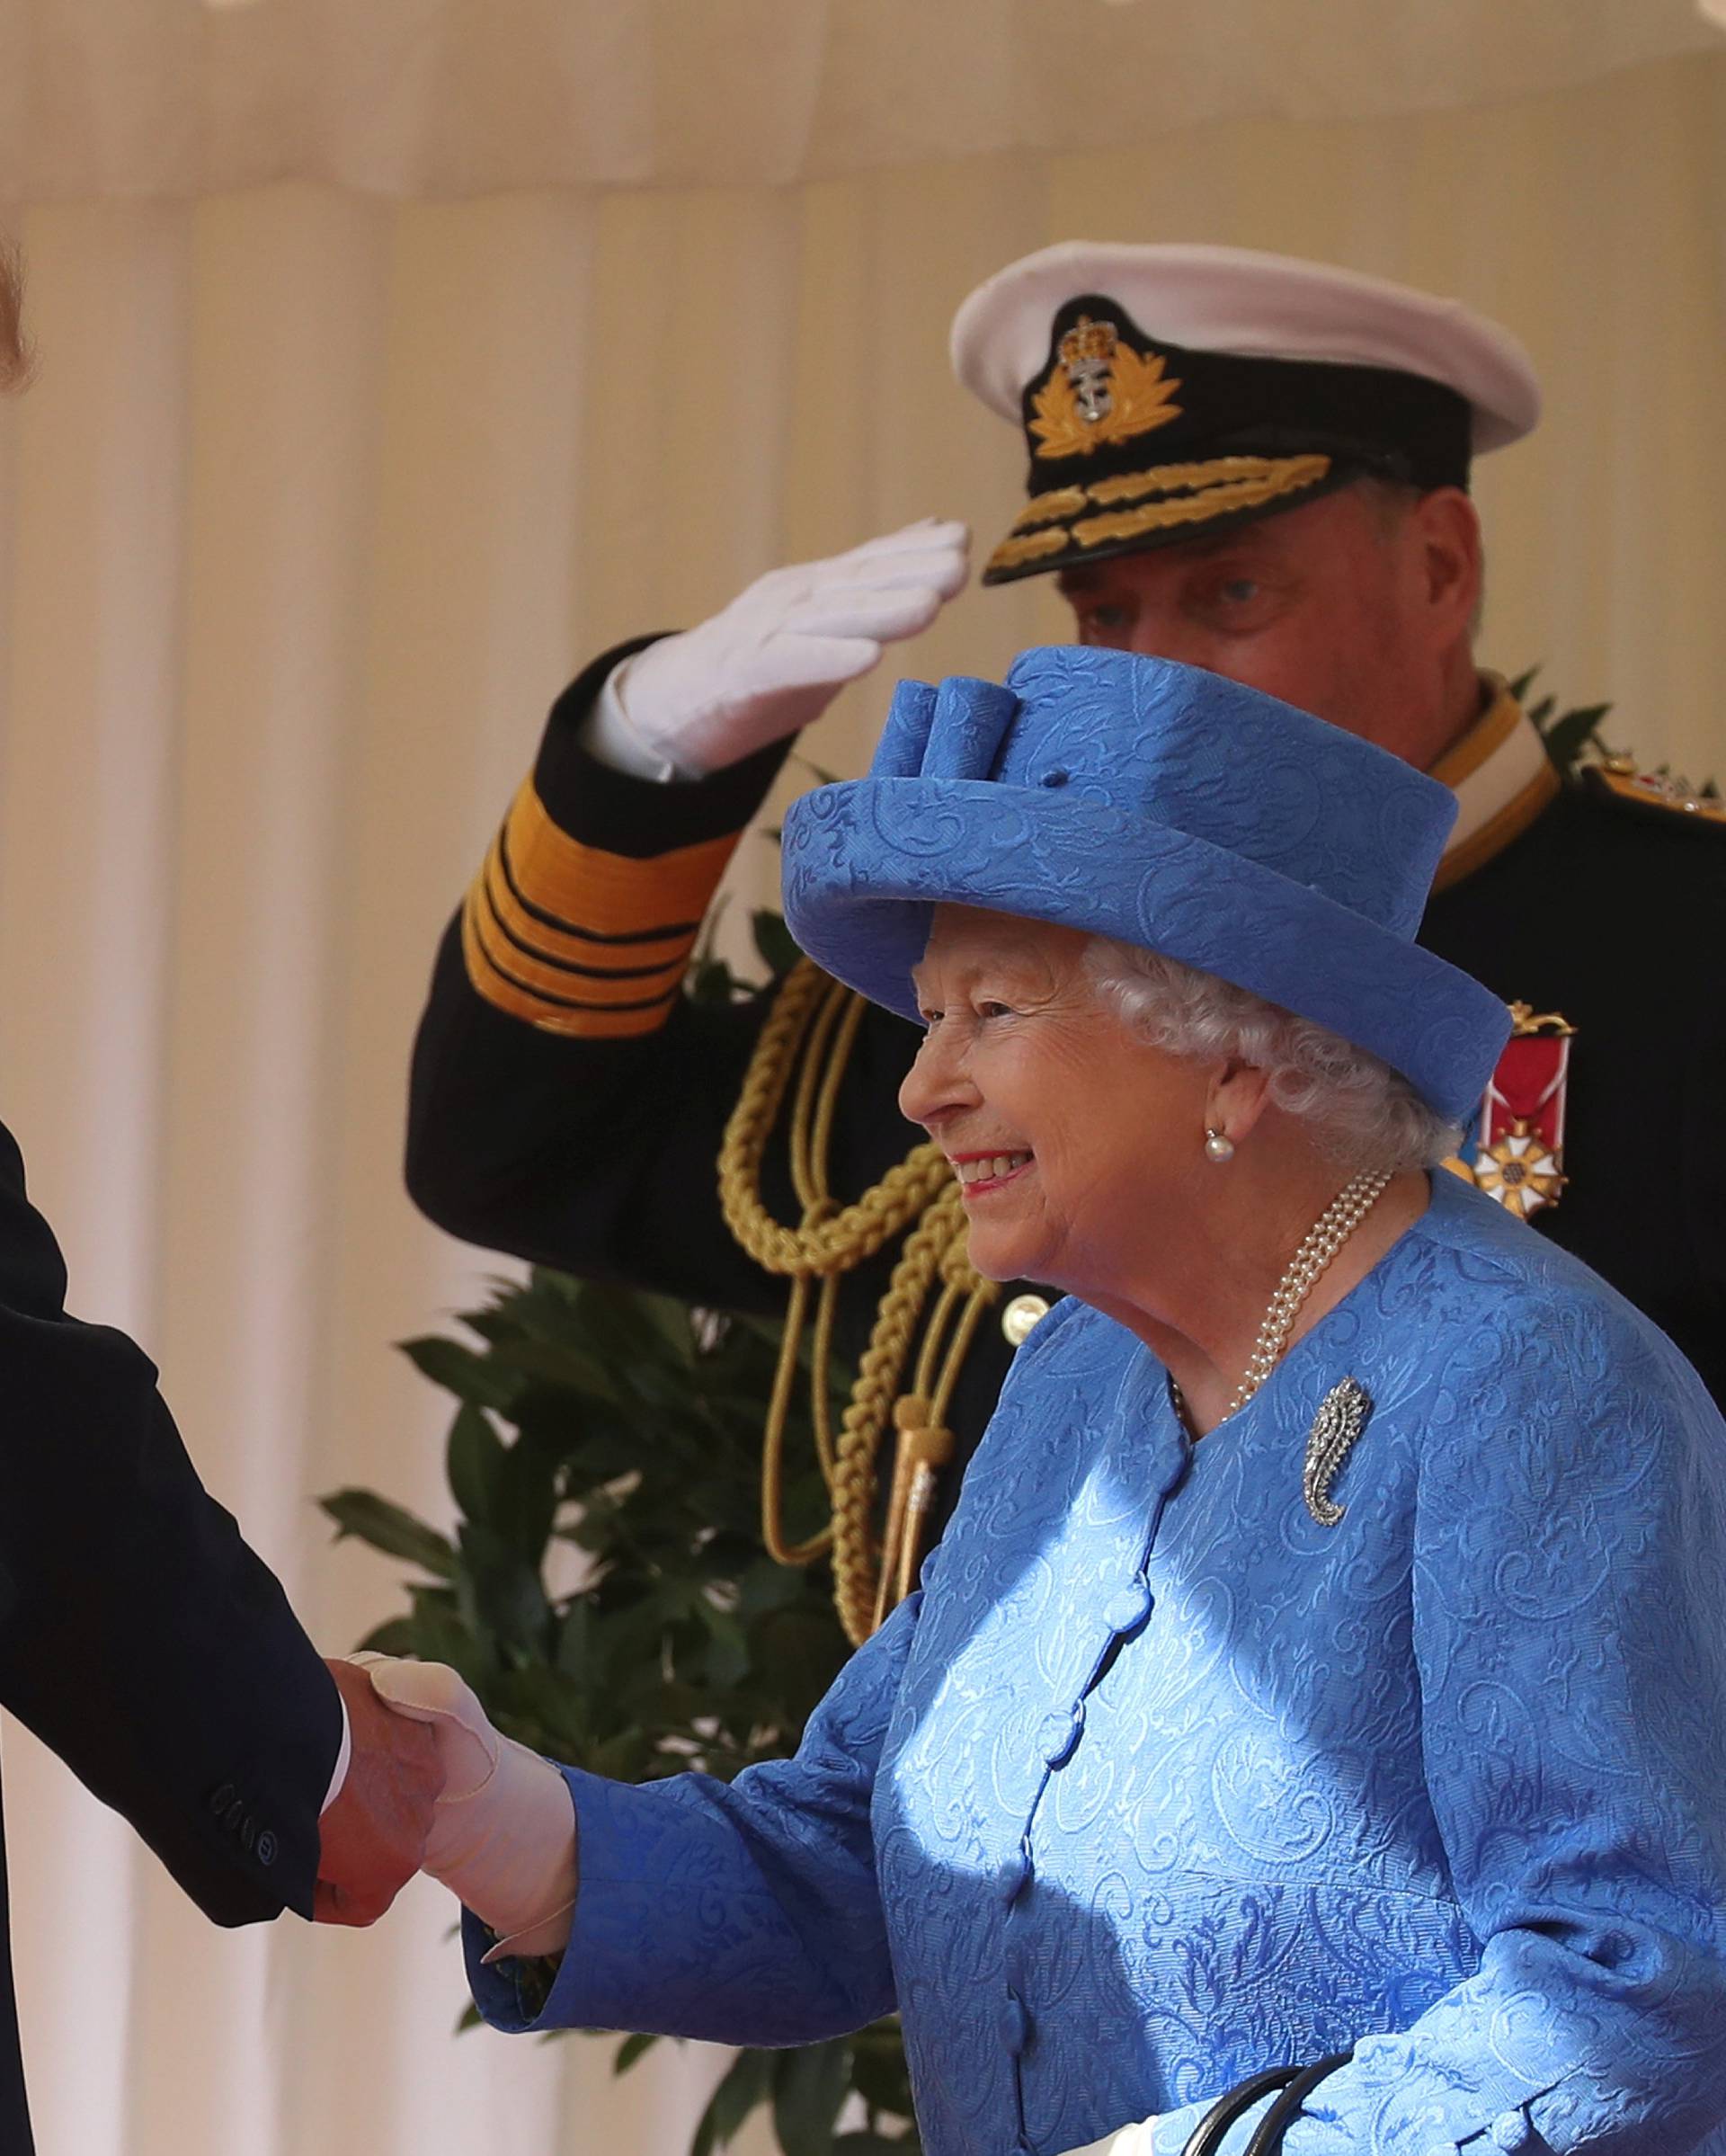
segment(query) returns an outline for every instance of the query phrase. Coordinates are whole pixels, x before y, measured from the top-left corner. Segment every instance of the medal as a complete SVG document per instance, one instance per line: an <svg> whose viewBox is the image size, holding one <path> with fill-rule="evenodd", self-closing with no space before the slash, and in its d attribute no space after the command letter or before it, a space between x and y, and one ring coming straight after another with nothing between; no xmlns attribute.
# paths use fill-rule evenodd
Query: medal
<svg viewBox="0 0 1726 2156"><path fill-rule="evenodd" d="M1558 1012L1535 1013L1528 1004L1516 1002L1509 1006L1514 1029L1486 1091L1478 1117L1460 1154L1446 1163L1520 1219L1558 1201L1568 1180L1563 1168L1565 1111L1570 1045L1575 1029Z"/></svg>

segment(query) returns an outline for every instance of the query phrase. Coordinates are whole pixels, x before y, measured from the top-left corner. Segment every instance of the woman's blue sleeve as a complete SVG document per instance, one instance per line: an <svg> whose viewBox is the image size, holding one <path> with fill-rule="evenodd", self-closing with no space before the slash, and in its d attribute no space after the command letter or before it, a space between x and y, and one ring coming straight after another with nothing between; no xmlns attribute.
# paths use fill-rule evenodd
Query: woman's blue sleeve
<svg viewBox="0 0 1726 2156"><path fill-rule="evenodd" d="M1399 2035L1368 2035L1286 2134L1286 2156L1440 2156L1455 2148L1485 2156L1677 2156L1726 2119L1726 1428L1694 1375L1663 1338L1615 1304L1555 1295L1535 1308L1522 1301L1454 1357L1435 1397L1418 1500L1411 1595L1428 1789L1459 1900L1482 1947L1479 1969ZM1157 2121L1156 2156L1177 2150L1202 2106Z"/></svg>
<svg viewBox="0 0 1726 2156"><path fill-rule="evenodd" d="M592 2027L677 2035L747 2045L806 2044L860 2027L894 2008L894 1982L875 1869L869 1812L876 1767L921 1601L913 1595L847 1664L814 1715L795 1759L749 1768L729 1785L697 1773L635 1786L566 1768L578 1822L579 1891L572 1938L542 2008L529 2001L520 1964L480 1964L491 1939L470 1913L463 1920L469 1980L484 2018L503 2029Z"/></svg>

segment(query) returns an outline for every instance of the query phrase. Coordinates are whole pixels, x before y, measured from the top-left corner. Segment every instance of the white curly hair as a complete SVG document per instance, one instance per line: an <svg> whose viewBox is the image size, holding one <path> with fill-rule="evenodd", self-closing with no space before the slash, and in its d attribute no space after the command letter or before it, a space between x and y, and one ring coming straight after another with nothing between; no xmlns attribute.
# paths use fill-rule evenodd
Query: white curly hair
<svg viewBox="0 0 1726 2156"><path fill-rule="evenodd" d="M1378 1058L1317 1024L1224 981L1153 951L1098 935L1087 947L1083 962L1091 979L1147 1043L1172 1055L1206 1060L1236 1059L1268 1074L1270 1097L1284 1112L1305 1120L1317 1144L1340 1165L1353 1172L1391 1172L1435 1165L1455 1152L1462 1134L1423 1101L1408 1080Z"/></svg>

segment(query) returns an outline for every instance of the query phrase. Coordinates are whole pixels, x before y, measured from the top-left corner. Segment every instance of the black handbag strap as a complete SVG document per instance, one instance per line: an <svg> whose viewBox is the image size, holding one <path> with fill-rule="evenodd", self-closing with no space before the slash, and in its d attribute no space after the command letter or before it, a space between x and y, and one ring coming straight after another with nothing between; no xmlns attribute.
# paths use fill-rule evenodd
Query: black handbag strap
<svg viewBox="0 0 1726 2156"><path fill-rule="evenodd" d="M1294 2064L1264 2070L1225 2092L1201 2118L1186 2144L1181 2156L1216 2156L1230 2128L1263 2097L1288 2087L1301 2077L1303 2070Z"/></svg>
<svg viewBox="0 0 1726 2156"><path fill-rule="evenodd" d="M1330 2055L1311 2065L1288 2080L1258 2127L1248 2146L1245 2156L1278 2156L1288 2126L1299 2116L1308 2096L1322 2081L1350 2061L1352 2051Z"/></svg>

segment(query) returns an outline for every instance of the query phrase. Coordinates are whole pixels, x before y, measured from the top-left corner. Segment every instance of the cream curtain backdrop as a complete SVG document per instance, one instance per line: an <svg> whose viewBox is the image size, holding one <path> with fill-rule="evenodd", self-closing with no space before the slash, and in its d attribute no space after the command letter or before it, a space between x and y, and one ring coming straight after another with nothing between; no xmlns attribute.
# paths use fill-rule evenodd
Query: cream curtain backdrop
<svg viewBox="0 0 1726 2156"><path fill-rule="evenodd" d="M441 1515L441 1404L389 1346L473 1296L495 1261L442 1239L410 1210L398 1170L407 1050L435 940L532 749L545 706L582 658L626 631L691 620L773 562L846 545L919 513L966 513L991 543L1019 493L1019 450L948 378L946 323L969 285L1016 254L1058 236L1182 237L1291 249L1456 293L1517 329L1546 377L1547 424L1480 475L1492 545L1485 655L1511 669L1539 659L1569 699L1614 699L1613 736L1696 774L1726 768L1717 702L1726 646L1726 55L1687 52L1492 108L1343 121L1241 119L1092 152L1006 152L783 186L526 192L407 205L307 184L187 200L43 202L22 186L4 219L26 243L40 382L0 416L0 1100L70 1257L76 1309L130 1327L152 1349L194 1456L334 1651L397 1604L391 1566L326 1539L312 1493L363 1482ZM44 2156L442 2156L487 2149L678 2152L716 2062L693 2053L611 2084L603 2047L451 2036L463 1992L444 1897L423 1885L372 1935L206 1929L146 1855L13 1726L4 1768L17 1968ZM908 658L910 670L990 672L1063 622L1044 588L965 594ZM884 707L885 679L848 694L807 751L829 769L859 768ZM733 879L743 897L771 895L771 848L750 841Z"/></svg>
<svg viewBox="0 0 1726 2156"><path fill-rule="evenodd" d="M1129 147L1166 129L1226 116L1368 117L1484 102L1581 83L1609 70L1712 46L1720 1L1535 0L5 0L0 10L0 199L75 199L113 192L193 195L298 176L405 196L466 195L537 185L793 183L925 160L988 153Z"/></svg>

